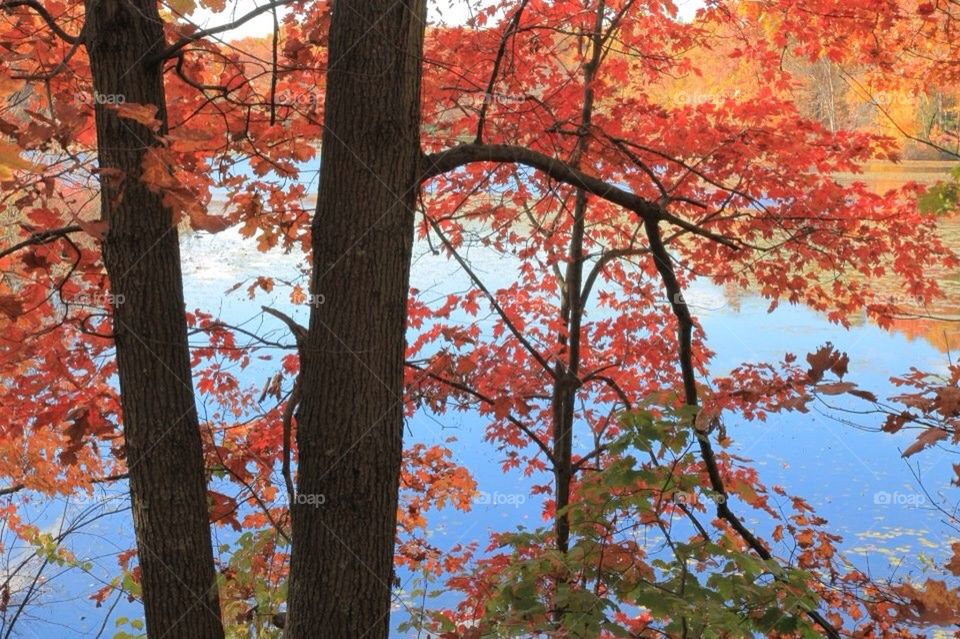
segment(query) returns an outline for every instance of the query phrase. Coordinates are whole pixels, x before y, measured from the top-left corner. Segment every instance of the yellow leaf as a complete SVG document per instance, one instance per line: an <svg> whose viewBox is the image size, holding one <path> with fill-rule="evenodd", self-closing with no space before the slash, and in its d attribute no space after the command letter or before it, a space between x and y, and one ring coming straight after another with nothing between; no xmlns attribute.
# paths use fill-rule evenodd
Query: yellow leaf
<svg viewBox="0 0 960 639"><path fill-rule="evenodd" d="M31 170L32 164L20 157L21 148L15 144L0 140L0 179L5 180L10 178L15 170Z"/></svg>
<svg viewBox="0 0 960 639"><path fill-rule="evenodd" d="M187 15L193 12L196 8L196 4L195 0L167 0L167 6L173 11L178 14Z"/></svg>
<svg viewBox="0 0 960 639"><path fill-rule="evenodd" d="M11 95L21 90L23 85L23 81L14 80L4 75L0 75L0 96L6 96Z"/></svg>

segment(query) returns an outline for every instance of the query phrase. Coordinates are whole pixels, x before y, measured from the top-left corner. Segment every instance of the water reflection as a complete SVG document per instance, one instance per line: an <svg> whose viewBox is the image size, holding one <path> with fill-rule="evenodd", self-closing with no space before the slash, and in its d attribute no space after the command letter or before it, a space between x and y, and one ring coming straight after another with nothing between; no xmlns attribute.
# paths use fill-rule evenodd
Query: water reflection
<svg viewBox="0 0 960 639"><path fill-rule="evenodd" d="M825 411L807 414L784 414L763 422L730 421L727 429L736 442L732 452L752 460L765 484L777 484L808 499L844 538L843 550L847 560L879 577L914 577L927 568L923 558L944 559L954 532L943 524L923 488L931 489L935 498L957 501L956 489L950 488L954 455L935 449L913 460L911 468L899 455L913 434L886 435L861 429ZM829 340L851 356L850 378L881 396L896 392L888 379L915 366L924 370L943 370L960 340L960 272L934 273L946 296L928 308L907 309L913 316L898 318L887 331L869 322L863 314L852 317L847 331L807 308L785 305L768 314L768 303L751 291L697 282L684 293L706 331L710 348L716 353L710 371L718 376L745 362L777 362L788 352L807 354ZM450 445L457 461L471 469L482 495L469 513L448 509L430 515L430 542L440 548L477 541L484 546L490 532L542 526L540 498L528 497L531 485L541 480L501 471L501 456L484 438L484 421L470 412L435 415L421 409L408 423L408 443L445 444L452 433L458 440ZM276 294L250 301L241 291L226 297L223 290L244 277L264 272L289 281L301 275L304 265L300 256L257 252L255 247L228 234L195 237L184 240L188 307L210 309L234 325L258 317L254 330L284 330L260 316L260 304L274 305L305 323L307 313ZM455 263L420 246L412 270L413 287L439 295L464 289L469 281ZM901 185L906 180L934 182L948 167L917 162L899 173L883 170L857 177L879 191ZM494 290L515 280L516 265L481 250L471 250L471 263ZM941 232L949 245L960 251L960 219L943 219ZM772 529L768 516L752 516L743 504L736 505L760 535ZM898 282L892 279L872 281L877 295L899 295ZM254 386L273 364L257 364L246 372ZM403 574L400 580L407 589L415 575Z"/></svg>

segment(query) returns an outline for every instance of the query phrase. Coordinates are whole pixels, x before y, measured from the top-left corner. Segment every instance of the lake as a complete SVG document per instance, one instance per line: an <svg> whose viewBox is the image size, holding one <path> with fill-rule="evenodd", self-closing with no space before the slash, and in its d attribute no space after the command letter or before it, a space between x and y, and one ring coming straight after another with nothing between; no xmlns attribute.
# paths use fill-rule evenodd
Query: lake
<svg viewBox="0 0 960 639"><path fill-rule="evenodd" d="M729 434L735 442L731 452L752 459L765 485L777 484L807 499L844 539L841 548L847 560L879 577L922 576L929 560L943 560L956 532L949 528L931 502L931 496L951 505L960 500L960 490L949 485L957 455L947 449L933 449L906 462L899 454L914 438L909 432L893 436L874 432L879 420L863 416L854 423L841 420L842 415L814 411L808 414L778 414L765 423L726 419ZM893 390L889 377L907 372L911 366L930 371L944 370L960 340L960 273L937 273L948 297L924 314L943 319L903 318L888 332L856 316L849 331L828 323L824 317L804 307L784 305L768 314L768 303L750 291L724 289L699 281L687 292L715 353L710 372L720 375L745 362L777 362L789 351L801 357L829 340L851 356L849 378L881 396ZM429 514L430 542L441 548L476 541L485 546L490 532L543 526L539 502L527 495L533 479L502 471L497 451L483 440L483 423L477 414L453 412L437 416L421 410L407 424L407 442L443 443L452 436L454 459L471 470L485 498L468 513L447 509ZM199 308L219 315L228 323L282 338L286 330L271 318L262 317L260 305L272 305L307 323L306 308L292 308L285 292L248 299L243 288L227 296L224 291L251 274L266 274L291 281L302 277L302 257L275 251L264 254L231 230L216 236L201 234L185 236L182 241L188 310ZM454 262L433 254L425 243L417 243L412 272L412 286L441 295L466 289L469 279ZM109 575L116 571L110 554L133 543L128 512L121 512L93 526L87 539L76 544L78 554L96 555L97 572ZM40 619L60 627L60 637L93 637L103 621L103 612L80 598L68 604L34 610ZM906 163L896 172L875 168L868 180L879 189L909 180L932 181L944 172L944 164ZM477 248L469 256L493 289L515 281L515 265ZM402 621L405 607L419 608L417 575L402 573L395 620ZM244 374L244 380L256 386L275 371L276 362L255 362ZM90 589L95 580L84 575L61 578L56 587L68 594L76 588ZM943 220L943 234L960 251L960 220ZM23 624L22 636L48 637L49 624ZM111 616L138 616L137 606L120 604ZM762 533L771 529L769 520L748 518L748 523ZM230 530L214 533L221 543L234 538ZM65 608L77 615L65 624ZM449 604L449 595L438 602Z"/></svg>

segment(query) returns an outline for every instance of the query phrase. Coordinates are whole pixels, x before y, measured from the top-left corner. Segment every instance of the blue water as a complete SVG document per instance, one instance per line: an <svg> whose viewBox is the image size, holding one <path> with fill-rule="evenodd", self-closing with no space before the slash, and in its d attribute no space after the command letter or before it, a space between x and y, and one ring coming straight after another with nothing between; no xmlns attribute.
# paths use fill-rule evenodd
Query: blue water
<svg viewBox="0 0 960 639"><path fill-rule="evenodd" d="M777 484L808 499L845 539L842 547L850 561L878 575L915 575L923 570L923 557L942 558L950 535L913 476L916 472L931 491L950 490L952 456L938 449L916 457L913 472L899 454L913 436L870 433L821 413L776 415L764 423L727 420L728 433L736 442L732 452L753 459L766 485ZM925 342L910 340L863 323L845 331L806 308L785 306L768 315L766 301L747 295L729 301L717 288L699 282L687 297L702 301L696 307L715 357L710 370L719 375L744 362L777 362L788 351L802 356L829 341L851 355L849 378L881 395L892 389L887 378L916 366L927 371L944 369L947 357ZM538 500L527 496L530 484L546 482L544 477L525 478L518 472L502 473L498 451L483 441L484 424L475 414L455 412L435 416L422 411L408 422L407 442L443 443L452 435L455 460L469 468L483 491L499 503L477 504L467 513L449 508L430 515L430 543L442 548L474 541L485 547L490 532L544 526ZM303 257L276 251L264 254L229 231L216 237L197 235L183 239L187 308L213 312L228 322L284 340L286 328L260 312L260 305L275 306L306 324L307 310L290 306L285 288L248 300L244 286L228 296L223 292L249 275L266 273L289 282L303 277ZM18 637L94 637L104 622L107 606L97 609L83 596L117 573L114 554L133 546L132 526L121 495L106 505L121 510L92 524L67 544L78 556L94 563L89 573L72 569L47 582L29 617L18 623ZM441 295L466 289L468 280L456 265L418 245L412 272L412 286ZM492 290L515 280L514 265L476 248L469 256ZM403 573L394 618L402 622L406 606L418 608L416 575ZM113 636L118 617L140 618L139 606L121 600L111 612L104 638ZM255 362L244 372L244 380L257 386L276 370L277 362ZM63 501L36 507L38 520L53 526L62 516ZM755 516L745 506L738 509L761 532L770 529L769 519ZM231 530L217 529L214 543L228 543L235 537ZM75 502L66 509L71 515L92 504ZM117 490L99 489L96 498L116 496ZM858 418L860 425L877 427L869 418ZM450 604L449 594L438 603ZM211 407L201 404L201 415Z"/></svg>

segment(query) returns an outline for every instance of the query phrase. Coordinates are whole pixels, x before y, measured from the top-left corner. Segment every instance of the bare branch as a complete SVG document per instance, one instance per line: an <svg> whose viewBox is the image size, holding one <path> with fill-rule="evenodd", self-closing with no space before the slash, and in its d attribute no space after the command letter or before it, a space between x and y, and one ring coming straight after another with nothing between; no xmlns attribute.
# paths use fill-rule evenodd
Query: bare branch
<svg viewBox="0 0 960 639"><path fill-rule="evenodd" d="M176 55L179 51L192 43L207 37L232 30L260 15L290 2L290 0L274 0L251 11L230 23L196 31L190 35L182 37L152 58L152 62L160 62Z"/></svg>
<svg viewBox="0 0 960 639"><path fill-rule="evenodd" d="M295 338L300 348L306 339L308 332L306 328L298 323L286 314L271 307L261 306L263 311L281 320L288 327Z"/></svg>

